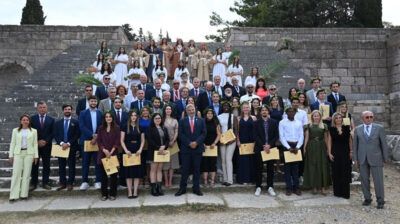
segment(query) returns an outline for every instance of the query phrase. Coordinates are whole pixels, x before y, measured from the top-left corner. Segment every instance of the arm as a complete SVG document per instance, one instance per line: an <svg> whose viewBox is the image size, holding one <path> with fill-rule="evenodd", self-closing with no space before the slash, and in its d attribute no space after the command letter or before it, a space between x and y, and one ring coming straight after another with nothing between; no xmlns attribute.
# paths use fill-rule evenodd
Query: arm
<svg viewBox="0 0 400 224"><path fill-rule="evenodd" d="M357 167L358 165L358 140L357 129L354 130L353 145L353 160L356 164Z"/></svg>
<svg viewBox="0 0 400 224"><path fill-rule="evenodd" d="M277 122L276 122L272 120L274 122L271 122L271 128L273 128L272 134L270 139L269 137L268 144L272 147L270 148L275 147L276 143L279 138L279 131L277 126Z"/></svg>
<svg viewBox="0 0 400 224"><path fill-rule="evenodd" d="M304 141L304 136L303 127L301 124L299 128L298 139L299 139L296 147L298 149L303 145Z"/></svg>
<svg viewBox="0 0 400 224"><path fill-rule="evenodd" d="M12 136L10 145L9 154L9 158L13 158L14 157L14 153L16 144L16 141L17 129L14 129L12 133ZM37 139L37 138L38 137L34 138ZM11 160L10 162L12 163Z"/></svg>
<svg viewBox="0 0 400 224"><path fill-rule="evenodd" d="M189 147L190 141L185 134L184 125L184 121L185 123L186 119L181 119L179 122L178 133L179 133L178 135L179 139L184 146Z"/></svg>
<svg viewBox="0 0 400 224"><path fill-rule="evenodd" d="M309 131L307 128L305 132L305 137L303 149L304 155L306 155L306 151L309 138Z"/></svg>
<svg viewBox="0 0 400 224"><path fill-rule="evenodd" d="M387 144L385 132L383 127L380 127L381 130L379 132L379 137L381 148L382 153L383 157L384 167L385 165L389 160L388 159L388 146Z"/></svg>
<svg viewBox="0 0 400 224"><path fill-rule="evenodd" d="M332 144L332 139L330 134L329 133L328 138L327 145L328 155L331 161L333 162L334 160L334 158L331 152Z"/></svg>
<svg viewBox="0 0 400 224"><path fill-rule="evenodd" d="M54 138L55 140L57 145L60 145L63 141L60 136L61 136L60 129L56 127L53 129L54 133ZM57 121L54 125L56 126L57 125Z"/></svg>
<svg viewBox="0 0 400 224"><path fill-rule="evenodd" d="M49 128L48 134L45 139L46 143L46 144L50 144L52 143L53 135L54 120L52 117L51 122L48 128Z"/></svg>
<svg viewBox="0 0 400 224"><path fill-rule="evenodd" d="M237 146L240 147L241 143L240 145L239 133L238 120L240 120L240 117L236 117L238 118L234 118L234 128L235 132L234 132L236 136Z"/></svg>
<svg viewBox="0 0 400 224"><path fill-rule="evenodd" d="M200 130L201 130L201 134L199 135L195 141L196 141L198 145L201 144L203 144L205 138L207 134L207 130L205 126L205 123L203 119L199 119L201 125Z"/></svg>
<svg viewBox="0 0 400 224"><path fill-rule="evenodd" d="M115 135L116 135L114 139L114 144L112 150L111 148L111 153L110 153L111 155L115 152L116 148L117 150L120 144L120 131L118 130L119 131L114 131L116 132Z"/></svg>
<svg viewBox="0 0 400 224"><path fill-rule="evenodd" d="M279 123L279 135L280 141L282 144L286 149L290 149L290 148L289 144L288 144L286 139L283 133L284 133L284 129L282 123Z"/></svg>
<svg viewBox="0 0 400 224"><path fill-rule="evenodd" d="M131 154L129 150L127 148L124 142L125 136L125 132L123 131L121 131L120 138L120 143L122 147L123 151L124 149L125 154L129 155L127 156L130 157L131 155Z"/></svg>
<svg viewBox="0 0 400 224"><path fill-rule="evenodd" d="M79 125L81 132L84 136L92 136L93 134L91 130L87 127L85 125L84 116L80 116L79 119Z"/></svg>
<svg viewBox="0 0 400 224"><path fill-rule="evenodd" d="M99 150L99 151L103 151L104 153L104 149L105 149L103 140L102 131L100 131L102 130L98 131L98 135L97 142Z"/></svg>
<svg viewBox="0 0 400 224"><path fill-rule="evenodd" d="M351 135L349 137L349 141L350 155L350 160L354 159L353 158L353 139Z"/></svg>
<svg viewBox="0 0 400 224"><path fill-rule="evenodd" d="M263 140L261 135L261 131L258 131L258 123L259 123L257 120L255 123L254 121L253 134L256 144L257 145L262 147L264 145L265 141L265 139Z"/></svg>
<svg viewBox="0 0 400 224"><path fill-rule="evenodd" d="M38 141L34 140L33 142L34 156L35 160L35 164L37 164L37 158L39 158L38 151ZM37 131L33 129L34 130L33 133L33 139L37 139Z"/></svg>
<svg viewBox="0 0 400 224"><path fill-rule="evenodd" d="M214 145L215 147L216 143L217 145L220 139L222 134L221 133L221 126L219 125L217 125L217 135L215 140L212 145L213 147Z"/></svg>

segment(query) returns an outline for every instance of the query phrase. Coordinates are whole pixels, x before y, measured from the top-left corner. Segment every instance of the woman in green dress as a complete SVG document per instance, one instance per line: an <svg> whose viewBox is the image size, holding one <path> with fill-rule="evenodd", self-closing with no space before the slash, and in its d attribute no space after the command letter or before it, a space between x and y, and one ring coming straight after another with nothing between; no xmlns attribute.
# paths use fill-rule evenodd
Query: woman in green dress
<svg viewBox="0 0 400 224"><path fill-rule="evenodd" d="M327 146L328 142L328 137L329 133L327 125L322 123L322 114L316 110L311 113L311 123L306 126L305 134L304 151L305 158L304 173L304 181L303 185L310 187L312 187L312 193L315 194L320 190L323 195L326 195L326 187L331 186L331 181L330 168L328 162Z"/></svg>

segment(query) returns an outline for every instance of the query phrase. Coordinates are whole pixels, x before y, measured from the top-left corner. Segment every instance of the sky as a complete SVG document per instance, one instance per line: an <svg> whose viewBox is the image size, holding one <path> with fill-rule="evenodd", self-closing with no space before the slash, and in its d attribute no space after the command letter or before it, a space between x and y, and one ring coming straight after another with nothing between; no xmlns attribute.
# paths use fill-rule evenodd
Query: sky
<svg viewBox="0 0 400 224"><path fill-rule="evenodd" d="M166 30L172 39L181 38L185 41L192 39L199 41L205 41L205 35L216 33L216 28L209 25L209 17L214 10L223 18L227 20L241 19L234 13L229 11L229 7L234 5L234 0L66 0L62 1L58 0L40 0L46 17L45 25L76 25L87 26L94 25L98 26L130 24L136 33L141 26L145 32L150 31L157 40L161 28L165 37ZM22 12L22 8L26 5L26 0L0 0L0 24L16 25L20 23ZM400 26L400 0L382 0L383 8L383 21L387 21Z"/></svg>

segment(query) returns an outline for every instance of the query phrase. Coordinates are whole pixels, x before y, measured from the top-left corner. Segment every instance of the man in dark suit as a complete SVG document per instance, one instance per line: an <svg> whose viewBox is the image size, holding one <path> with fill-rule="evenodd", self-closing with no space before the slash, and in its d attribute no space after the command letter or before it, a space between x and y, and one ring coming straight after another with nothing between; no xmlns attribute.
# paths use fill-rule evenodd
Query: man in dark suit
<svg viewBox="0 0 400 224"><path fill-rule="evenodd" d="M224 91L224 98L223 96L222 101L230 101L230 102L232 101L234 96L233 97L232 91L232 87L230 86L225 86Z"/></svg>
<svg viewBox="0 0 400 224"><path fill-rule="evenodd" d="M188 98L189 93L189 89L187 87L183 87L181 90L181 99L177 101L174 103L175 107L175 117L179 120L181 117L183 112L186 108L186 102Z"/></svg>
<svg viewBox="0 0 400 224"><path fill-rule="evenodd" d="M57 121L54 126L54 137L56 141L56 144L61 146L63 150L70 148L68 159L64 158L58 158L59 168L59 180L60 184L57 191L67 188L68 191L72 191L75 178L75 168L76 160L75 155L79 148L78 140L80 136L79 121L71 117L72 111L72 106L65 103L62 107L64 118ZM68 182L66 178L66 169L67 159L68 161L68 172L69 170Z"/></svg>
<svg viewBox="0 0 400 224"><path fill-rule="evenodd" d="M50 162L51 150L53 135L54 118L48 115L47 114L47 106L45 102L39 102L37 105L38 114L32 116L31 121L32 119L32 128L36 129L38 133L38 144L39 156L42 160L43 167L42 176L42 188L48 190L52 190L49 184L50 166ZM37 188L38 180L39 162L32 165L31 178L31 183L30 190L32 191Z"/></svg>
<svg viewBox="0 0 400 224"><path fill-rule="evenodd" d="M200 94L197 101L197 106L198 110L202 112L203 111L209 107L212 106L212 99L213 83L210 81L209 80L206 84L206 91Z"/></svg>
<svg viewBox="0 0 400 224"><path fill-rule="evenodd" d="M113 86L110 83L111 79L110 75L104 75L103 77L103 81L104 85L100 86L99 85L96 89L95 95L98 99L98 103L99 102L104 99L108 98L108 87Z"/></svg>
<svg viewBox="0 0 400 224"><path fill-rule="evenodd" d="M333 108L333 112L336 112L337 110L337 106L339 102L346 101L346 99L344 95L339 94L340 83L336 81L330 84L331 93L332 94L328 95L327 101L331 103Z"/></svg>
<svg viewBox="0 0 400 224"><path fill-rule="evenodd" d="M214 83L213 92L218 92L222 98L224 96L223 85L221 85L221 77L217 75L217 76L214 77Z"/></svg>
<svg viewBox="0 0 400 224"><path fill-rule="evenodd" d="M193 174L193 193L201 197L203 194L200 190L200 167L202 156L203 151L204 153L204 145L203 143L207 133L205 122L202 118L196 117L195 109L195 105L187 105L186 110L188 116L184 118L179 121L179 132L178 136L181 143L180 147L180 151L182 160L182 174L180 183L180 187L179 191L174 196L179 196L186 193L187 184L187 180L189 175L192 170Z"/></svg>
<svg viewBox="0 0 400 224"><path fill-rule="evenodd" d="M102 112L96 108L97 104L97 97L93 96L88 97L90 108L86 110L81 112L79 119L79 125L81 132L80 141L81 151L83 152L82 161L82 183L79 190L86 190L89 188L88 179L89 168L91 159L93 159L95 166L95 171L96 175L95 186L96 190L101 188L101 175L97 161L97 152L84 152L84 142L89 140L92 145L97 144L97 132L98 128L101 124L102 120Z"/></svg>
<svg viewBox="0 0 400 224"><path fill-rule="evenodd" d="M93 95L93 87L91 85L87 85L85 88L85 97L79 100L76 109L76 115L79 117L80 112L89 108L89 104L87 98L92 95Z"/></svg>
<svg viewBox="0 0 400 224"><path fill-rule="evenodd" d="M173 102L175 102L181 99L181 90L179 88L180 83L178 79L174 79L173 81L173 85L171 89L170 88L171 97L170 101Z"/></svg>
<svg viewBox="0 0 400 224"><path fill-rule="evenodd" d="M204 92L204 90L200 88L200 79L196 77L196 78L193 79L193 84L194 88L192 88L189 92L189 96L193 96L196 97L196 102L200 94Z"/></svg>
<svg viewBox="0 0 400 224"><path fill-rule="evenodd" d="M237 77L233 76L232 79L232 84L234 85L229 85L227 86L231 86L232 90L232 94L234 97L238 97L240 99L241 96L246 95L246 89L240 86L239 85L239 79L238 81Z"/></svg>
<svg viewBox="0 0 400 224"><path fill-rule="evenodd" d="M151 105L151 103L150 101L145 99L145 94L143 90L138 90L137 93L138 100L131 103L130 109L136 109L140 115L140 113L141 109L145 106L147 105Z"/></svg>
<svg viewBox="0 0 400 224"><path fill-rule="evenodd" d="M143 74L141 74L139 80L140 78L140 83L138 85L138 89L140 90L144 90L145 92L149 89L154 89L153 85L151 83L147 83L147 76Z"/></svg>
<svg viewBox="0 0 400 224"><path fill-rule="evenodd" d="M273 119L269 119L270 111L268 106L264 104L261 108L261 119L257 120L254 125L253 131L255 140L255 146L254 150L255 154L255 163L256 171L255 169L256 183L256 190L255 195L258 196L260 195L262 186L262 179L263 163L261 153L263 150L266 154L270 153L270 149L275 147L275 144L279 137L278 123ZM267 165L267 188L268 193L272 196L276 195L273 188L274 168L274 160L266 161Z"/></svg>
<svg viewBox="0 0 400 224"><path fill-rule="evenodd" d="M310 105L310 107L311 111L318 110L319 110L320 105L329 105L329 117L323 120L324 123L328 125L329 128L330 124L331 118L333 114L333 109L332 104L324 99L326 98L326 94L325 89L321 89L317 91L317 101L316 101Z"/></svg>
<svg viewBox="0 0 400 224"><path fill-rule="evenodd" d="M145 98L150 101L151 101L152 98L158 96L161 100L162 98L162 92L166 91L160 87L162 84L160 79L155 79L154 82L154 87L156 88L151 89L147 89L145 92Z"/></svg>
<svg viewBox="0 0 400 224"><path fill-rule="evenodd" d="M298 88L297 86L296 90L298 92L306 93L308 91L305 87L305 80L302 78L300 78L297 83L298 84Z"/></svg>
<svg viewBox="0 0 400 224"><path fill-rule="evenodd" d="M278 96L277 91L277 89L275 85L269 85L268 89L269 93L269 95L268 96L263 98L262 103L263 104L270 105L270 100L273 96L277 96L278 98L280 108L285 108L284 105L283 100L281 96Z"/></svg>

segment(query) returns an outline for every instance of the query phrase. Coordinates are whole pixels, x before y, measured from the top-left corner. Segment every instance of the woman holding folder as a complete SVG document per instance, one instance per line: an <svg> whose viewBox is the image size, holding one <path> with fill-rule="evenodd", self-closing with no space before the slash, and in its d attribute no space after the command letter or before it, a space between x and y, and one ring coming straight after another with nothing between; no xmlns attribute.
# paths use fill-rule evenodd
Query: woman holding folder
<svg viewBox="0 0 400 224"><path fill-rule="evenodd" d="M178 135L178 122L173 116L173 106L170 104L166 104L163 109L164 119L164 127L167 129L169 138L170 139L169 144L168 144L171 149L177 141ZM163 167L165 185L166 189L172 186L172 182L174 171L175 169L179 169L179 155L180 154L176 153L170 156L170 162L164 164Z"/></svg>
<svg viewBox="0 0 400 224"><path fill-rule="evenodd" d="M160 196L164 195L162 188L162 173L163 163L154 161L154 153L164 154L164 151L167 150L169 143L169 137L167 129L164 127L161 114L155 113L152 117L150 126L146 132L146 137L148 144L148 149L147 160L151 162L150 168L150 172L151 194L154 196Z"/></svg>
<svg viewBox="0 0 400 224"><path fill-rule="evenodd" d="M251 115L250 110L250 106L248 102L243 102L241 109L241 115L237 119L239 126L236 133L237 139L236 137L236 142L239 149L241 148L242 144L254 143L255 142L253 133L254 123L257 119L255 116ZM237 179L237 183L243 184L247 185L249 183L253 183L255 179L254 172L255 174L254 159L254 154L243 154L239 153L238 158Z"/></svg>
<svg viewBox="0 0 400 224"><path fill-rule="evenodd" d="M104 158L109 158L113 156L117 155L120 142L120 129L118 125L116 125L114 117L112 112L109 111L104 113L102 124L98 130L98 136L97 141L99 149L98 155L97 162L100 167L101 173L101 189L102 195L101 200L104 201L108 199L108 196L110 196L110 200L115 200L117 191L117 177L118 173L111 174L109 178L101 161ZM108 189L108 183L110 180L110 192Z"/></svg>
<svg viewBox="0 0 400 224"><path fill-rule="evenodd" d="M326 124L322 123L322 114L318 110L314 110L311 114L311 124L308 124L305 129L304 154L305 155L304 174L304 185L312 188L312 193L317 195L317 190L321 189L321 193L326 196L326 189L331 183L331 178L330 169L327 158L328 154L327 149L329 132Z"/></svg>
<svg viewBox="0 0 400 224"><path fill-rule="evenodd" d="M221 135L221 127L215 113L214 109L208 108L210 109L206 109L204 114L207 131L206 137L204 141L205 148L208 147L214 149L218 147L217 145L220 139ZM214 187L215 183L217 156L203 156L201 162L201 166L200 170L203 174L204 185L208 185L208 174L210 174L210 187Z"/></svg>
<svg viewBox="0 0 400 224"><path fill-rule="evenodd" d="M128 117L127 125L125 129L121 130L121 145L125 153L128 157L137 156L140 158L144 147L145 137L144 133L141 133L139 127L139 121L137 112L133 110L129 112ZM143 178L145 174L145 161L141 161L140 165L130 166L124 166L123 172L125 172L126 182L128 190L128 199L138 198L138 189L140 178ZM132 192L132 178L133 180L133 195Z"/></svg>
<svg viewBox="0 0 400 224"><path fill-rule="evenodd" d="M32 163L37 164L38 160L38 151L37 130L31 127L31 119L29 115L24 114L20 118L20 124L18 128L14 128L12 132L12 136L10 145L9 156L9 161L13 166L9 201L13 202L19 199L27 199L28 197L30 176L31 175Z"/></svg>

